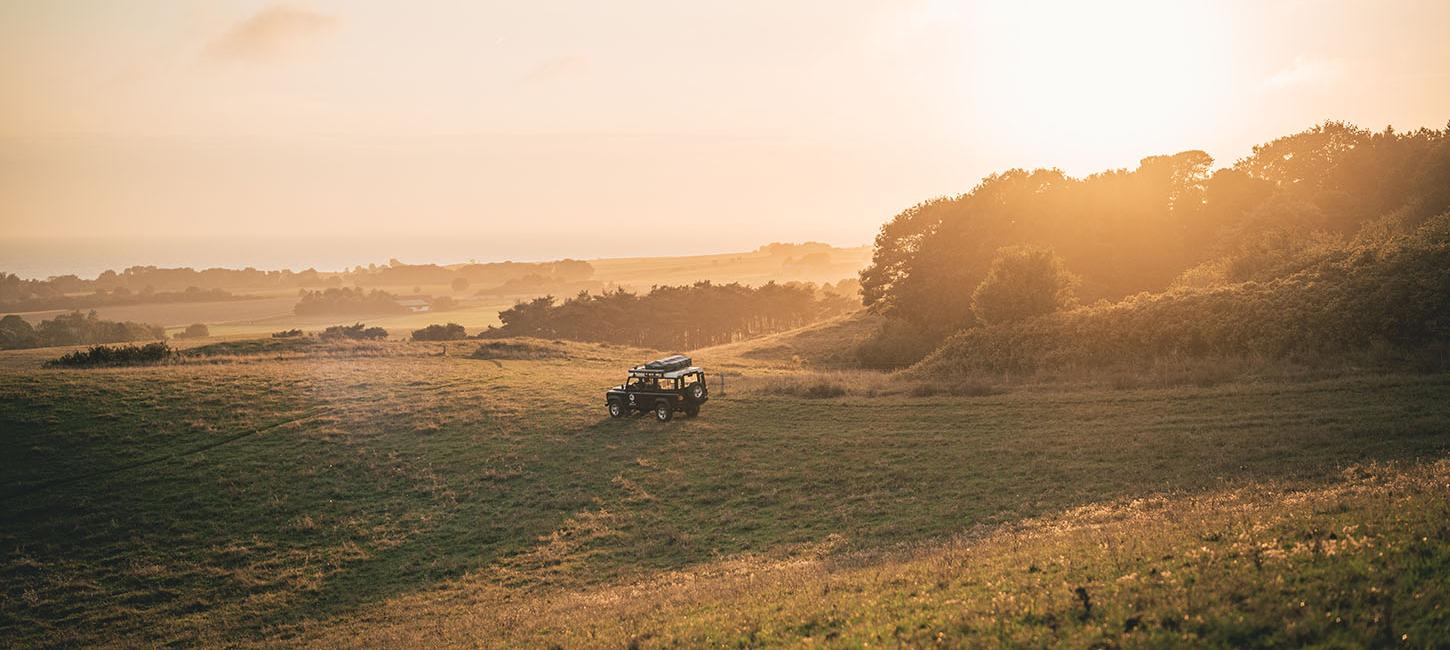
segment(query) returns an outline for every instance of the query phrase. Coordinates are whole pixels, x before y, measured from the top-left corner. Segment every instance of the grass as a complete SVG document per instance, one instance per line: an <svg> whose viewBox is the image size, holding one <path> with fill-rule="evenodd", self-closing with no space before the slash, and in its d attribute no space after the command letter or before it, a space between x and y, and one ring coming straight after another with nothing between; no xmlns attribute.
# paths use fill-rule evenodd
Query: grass
<svg viewBox="0 0 1450 650"><path fill-rule="evenodd" d="M1450 563L1450 464L1442 463L1408 468L1373 464L1351 470L1327 487L1290 491L1270 484L1183 497L1142 499L1081 507L936 544L877 554L834 554L830 538L785 560L732 559L629 584L512 598L507 593L473 588L459 598L413 597L397 599L373 611L364 625L315 627L301 637L304 643L330 646L507 645L577 647L754 647L818 642L839 647L965 645L1104 647L1157 646L1281 647L1310 645L1427 647L1439 644L1450 621L1450 592L1442 584Z"/></svg>
<svg viewBox="0 0 1450 650"><path fill-rule="evenodd" d="M1443 507L1444 490L1392 487L1423 485L1450 443L1450 375L1372 376L1149 389L1026 386L995 394L809 398L749 390L749 384L814 374L737 362L745 387L711 400L700 418L661 424L645 418L607 419L601 392L648 353L609 347L537 342L569 357L478 361L439 345L392 343L376 354L228 350L222 362L72 371L39 368L34 356L17 355L0 375L0 584L0 631L15 645L116 643L229 645L290 640L328 644L509 640L528 645L702 644L817 639L847 644L875 639L923 645L927 630L970 642L1115 639L1131 612L1107 581L1136 567L1198 576L1183 558L1217 522L1213 499L1245 499L1239 526L1284 538L1308 530L1289 520L1303 494L1361 494L1346 466L1385 472L1383 500L1345 498L1322 516L1384 534L1385 568L1419 560L1409 540L1420 533L1428 562L1440 562L1448 539L1409 515ZM1233 644L1234 611L1251 612L1250 622L1278 620L1284 612L1240 597L1274 578L1236 576L1146 593L1142 631ZM1113 540L1164 530L1129 552L1056 527L1100 508L1132 508L1135 499L1163 506ZM1282 571L1299 591L1336 587L1355 566L1323 558ZM1394 592L1391 631L1420 634L1440 616ZM1159 624L1173 598L1189 597L1204 607L1176 631ZM1099 617L1073 622L1067 582L1087 586ZM1054 579L1035 592L1010 567L1024 560ZM940 571L940 600L924 599L913 581L920 571ZM986 611L1010 613L1004 635L983 625ZM1330 627L1304 624L1304 640L1334 641ZM636 611L612 628L606 619L623 599ZM737 570L761 576L763 592L740 586ZM990 609L996 592L1028 599ZM695 595L657 584L701 584ZM1425 587L1426 602L1443 602L1444 591ZM1370 612L1351 598L1343 611ZM453 615L472 602L471 618Z"/></svg>

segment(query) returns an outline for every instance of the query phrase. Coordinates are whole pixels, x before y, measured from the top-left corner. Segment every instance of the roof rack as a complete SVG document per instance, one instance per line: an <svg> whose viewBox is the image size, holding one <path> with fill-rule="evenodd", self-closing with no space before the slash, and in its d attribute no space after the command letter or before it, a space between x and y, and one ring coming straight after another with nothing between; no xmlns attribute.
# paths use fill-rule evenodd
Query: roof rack
<svg viewBox="0 0 1450 650"><path fill-rule="evenodd" d="M663 377L667 375L692 368L692 358L682 355L673 355L636 366L629 370L629 375L644 377Z"/></svg>
<svg viewBox="0 0 1450 650"><path fill-rule="evenodd" d="M667 371L680 369L688 367L693 364L691 358L684 355L678 354L649 362L639 367L650 370Z"/></svg>

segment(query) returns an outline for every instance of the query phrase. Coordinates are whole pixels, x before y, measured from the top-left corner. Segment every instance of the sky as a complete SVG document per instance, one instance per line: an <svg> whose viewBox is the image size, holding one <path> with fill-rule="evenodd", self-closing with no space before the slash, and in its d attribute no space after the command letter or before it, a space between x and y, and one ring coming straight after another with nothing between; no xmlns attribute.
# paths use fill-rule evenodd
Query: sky
<svg viewBox="0 0 1450 650"><path fill-rule="evenodd" d="M923 199L966 192L988 173L1015 167L1058 167L1074 175L1134 165L1144 156L1202 148L1226 166L1254 145L1334 118L1377 129L1444 128L1450 119L1450 1L1101 2L777 1L688 2L624 0L604 2L133 0L0 0L0 268L36 275L130 263L336 267L396 257L409 261L588 258L749 250L773 240L865 245L889 217Z"/></svg>

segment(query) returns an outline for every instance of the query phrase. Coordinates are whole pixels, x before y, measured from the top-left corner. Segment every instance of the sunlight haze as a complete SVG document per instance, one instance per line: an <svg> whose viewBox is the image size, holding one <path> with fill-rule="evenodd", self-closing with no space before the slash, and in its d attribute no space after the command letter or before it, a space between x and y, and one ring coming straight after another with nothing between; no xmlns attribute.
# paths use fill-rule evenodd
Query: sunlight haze
<svg viewBox="0 0 1450 650"><path fill-rule="evenodd" d="M1201 148L1226 165L1269 137L1335 118L1373 129L1441 128L1450 114L1450 6L1443 2L1036 3L866 2L605 3L154 2L7 2L0 9L0 265L22 269L27 246L59 246L72 237L174 241L170 253L132 261L212 264L211 251L245 245L254 259L268 252L268 237L378 242L278 259L292 265L366 263L391 243L414 261L617 256L748 250L766 242L817 240L839 245L868 244L883 220L926 197L967 192L983 175L1013 167L1056 166L1075 176L1135 164L1146 155Z"/></svg>

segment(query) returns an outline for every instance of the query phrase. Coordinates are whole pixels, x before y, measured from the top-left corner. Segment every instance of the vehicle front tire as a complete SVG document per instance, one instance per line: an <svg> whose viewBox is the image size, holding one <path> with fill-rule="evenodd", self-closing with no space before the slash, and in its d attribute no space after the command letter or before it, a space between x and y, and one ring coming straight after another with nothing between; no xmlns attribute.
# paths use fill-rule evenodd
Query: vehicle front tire
<svg viewBox="0 0 1450 650"><path fill-rule="evenodd" d="M620 400L611 400L608 405L608 409L610 417L615 418L621 418L628 414L628 410Z"/></svg>
<svg viewBox="0 0 1450 650"><path fill-rule="evenodd" d="M673 409L670 403L666 400L661 400L656 403L654 411L656 419L661 422L667 422L671 420L673 416Z"/></svg>

